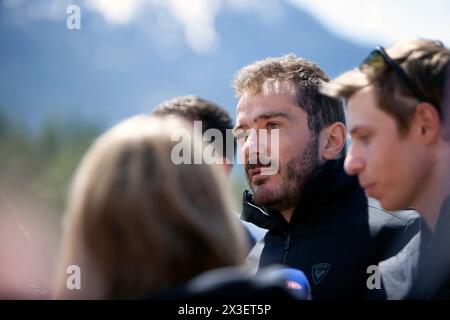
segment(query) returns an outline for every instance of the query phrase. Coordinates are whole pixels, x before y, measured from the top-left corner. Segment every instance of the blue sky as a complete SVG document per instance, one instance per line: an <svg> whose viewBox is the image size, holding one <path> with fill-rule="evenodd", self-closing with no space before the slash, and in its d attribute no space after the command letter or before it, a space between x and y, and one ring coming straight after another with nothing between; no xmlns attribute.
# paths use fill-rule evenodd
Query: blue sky
<svg viewBox="0 0 450 320"><path fill-rule="evenodd" d="M450 42L450 1L443 0L425 1L345 0L341 1L325 0L308 1L304 0L86 0L0 0L0 107L11 115L24 118L38 124L50 116L78 117L95 121L108 126L130 115L149 111L162 101L179 95L196 94L221 104L233 115L236 101L230 85L235 72L244 65L269 56L277 56L291 52L316 62L332 77L357 65L376 43L387 45L398 39L413 37L427 37L440 39L448 46ZM67 7L72 4L79 5L81 12L81 30L66 29Z"/></svg>

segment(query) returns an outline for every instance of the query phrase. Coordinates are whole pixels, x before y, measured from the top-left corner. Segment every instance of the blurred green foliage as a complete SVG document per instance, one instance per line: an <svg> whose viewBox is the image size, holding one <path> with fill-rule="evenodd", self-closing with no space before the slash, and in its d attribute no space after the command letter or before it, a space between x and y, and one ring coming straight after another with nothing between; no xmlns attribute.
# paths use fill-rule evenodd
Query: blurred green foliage
<svg viewBox="0 0 450 320"><path fill-rule="evenodd" d="M24 194L30 194L57 212L63 211L69 184L75 169L84 153L102 130L98 126L70 119L50 118L37 130L32 130L26 125L17 120L13 121L0 111L0 187L9 190L17 190Z"/></svg>
<svg viewBox="0 0 450 320"><path fill-rule="evenodd" d="M38 130L33 130L20 121L15 121L7 117L0 111L0 190L7 190L11 192L19 192L26 197L31 197L57 213L63 212L70 183L76 168L82 157L94 140L102 131L99 125L91 124L78 120L49 117ZM242 166L236 165L229 181L229 188L233 201L232 206L235 211L240 212L243 188L247 187Z"/></svg>

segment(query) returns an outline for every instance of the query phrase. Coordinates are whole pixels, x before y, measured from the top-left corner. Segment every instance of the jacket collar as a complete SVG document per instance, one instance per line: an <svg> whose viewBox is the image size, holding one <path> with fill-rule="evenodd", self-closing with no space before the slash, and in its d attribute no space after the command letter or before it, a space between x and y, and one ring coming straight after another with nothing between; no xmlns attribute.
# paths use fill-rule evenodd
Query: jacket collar
<svg viewBox="0 0 450 320"><path fill-rule="evenodd" d="M323 218L329 212L328 208L336 204L350 190L354 189L359 190L363 196L364 194L363 190L359 187L357 179L346 174L343 169L343 163L344 159L326 161L324 164L316 168L311 179L306 185L300 200L294 212L290 223L289 224L277 210L268 210L254 203L252 195L248 190L244 190L243 197L243 211L241 217L243 220L248 221L262 228L273 230L283 230L297 224L307 225Z"/></svg>

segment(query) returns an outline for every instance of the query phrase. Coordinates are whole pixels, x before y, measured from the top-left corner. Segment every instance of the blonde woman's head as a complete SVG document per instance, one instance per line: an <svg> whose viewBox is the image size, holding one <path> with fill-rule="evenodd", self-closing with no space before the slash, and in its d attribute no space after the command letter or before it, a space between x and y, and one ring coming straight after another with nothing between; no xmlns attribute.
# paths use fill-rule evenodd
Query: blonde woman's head
<svg viewBox="0 0 450 320"><path fill-rule="evenodd" d="M188 124L177 118L153 118L149 116L137 116L122 122L101 136L88 151L77 170L69 199L65 220L65 229L55 296L59 298L71 297L90 298L137 298L153 291L179 285L201 272L218 267L237 265L243 261L245 250L245 237L229 205L230 201L223 187L224 181L220 171L206 164L185 164L177 165L171 160L172 152L179 141L171 141L172 133L178 129L192 130ZM65 285L69 276L65 269L70 265L81 266L81 290L68 290ZM201 152L191 140L192 152Z"/></svg>

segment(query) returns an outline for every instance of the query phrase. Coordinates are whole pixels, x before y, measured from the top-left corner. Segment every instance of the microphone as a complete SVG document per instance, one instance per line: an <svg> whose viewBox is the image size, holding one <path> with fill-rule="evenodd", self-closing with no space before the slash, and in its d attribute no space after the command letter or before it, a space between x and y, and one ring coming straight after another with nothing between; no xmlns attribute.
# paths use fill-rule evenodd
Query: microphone
<svg viewBox="0 0 450 320"><path fill-rule="evenodd" d="M250 275L246 269L241 267L226 267L207 271L197 276L179 287L166 289L146 296L147 299L164 300L199 300L220 301L225 299L262 301L261 300L281 301L294 300L307 300L311 299L309 282L303 272L297 269L291 268L281 265L275 265L263 268L255 275Z"/></svg>
<svg viewBox="0 0 450 320"><path fill-rule="evenodd" d="M267 267L261 270L256 276L258 278L264 283L270 283L279 284L289 291L296 299L301 300L311 300L311 290L309 282L306 276L301 270L281 265L274 265L276 266Z"/></svg>

